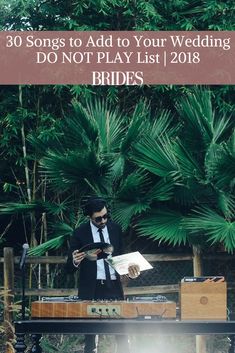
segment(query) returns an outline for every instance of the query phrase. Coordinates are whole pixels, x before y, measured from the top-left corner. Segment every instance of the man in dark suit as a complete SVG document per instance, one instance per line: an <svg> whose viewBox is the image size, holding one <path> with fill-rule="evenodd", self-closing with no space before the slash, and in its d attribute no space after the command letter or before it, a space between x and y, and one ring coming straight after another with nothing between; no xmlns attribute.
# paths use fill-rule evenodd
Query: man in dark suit
<svg viewBox="0 0 235 353"><path fill-rule="evenodd" d="M119 255L123 253L122 236L121 228L115 223L108 219L106 203L103 199L97 197L89 199L85 207L85 214L89 219L88 223L83 224L75 230L71 240L67 263L67 270L70 272L80 269L79 284L79 298L83 300L124 300L124 295L120 276L102 259L95 259L98 261L92 261L88 259L85 252L80 249L89 244L103 242L113 245L113 256ZM128 337L122 336L116 336L117 346L117 353L129 353ZM95 335L86 335L84 353L92 353L96 351ZM138 266L133 265L129 267L129 278L136 278L139 274Z"/></svg>

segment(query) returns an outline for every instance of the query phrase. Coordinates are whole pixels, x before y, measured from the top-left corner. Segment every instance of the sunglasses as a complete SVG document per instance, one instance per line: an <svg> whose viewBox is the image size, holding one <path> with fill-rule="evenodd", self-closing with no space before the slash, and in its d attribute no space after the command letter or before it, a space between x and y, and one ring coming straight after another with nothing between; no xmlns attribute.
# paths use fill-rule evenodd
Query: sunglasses
<svg viewBox="0 0 235 353"><path fill-rule="evenodd" d="M95 217L94 220L97 224L98 223L102 222L102 220L106 220L108 218L108 214L107 213L102 216Z"/></svg>

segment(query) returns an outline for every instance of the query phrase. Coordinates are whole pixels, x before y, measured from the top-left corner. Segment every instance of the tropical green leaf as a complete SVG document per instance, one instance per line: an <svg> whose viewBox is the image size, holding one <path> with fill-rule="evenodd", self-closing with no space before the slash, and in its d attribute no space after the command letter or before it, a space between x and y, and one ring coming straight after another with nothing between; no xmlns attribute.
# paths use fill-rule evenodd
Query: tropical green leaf
<svg viewBox="0 0 235 353"><path fill-rule="evenodd" d="M223 151L224 149L222 145L219 145L213 142L208 146L205 156L205 160L204 165L206 176L207 182L213 182L213 179L215 175L217 166L219 162L223 155Z"/></svg>
<svg viewBox="0 0 235 353"><path fill-rule="evenodd" d="M213 142L218 144L222 142L226 137L227 139L228 132L230 136L231 130L230 131L231 124L230 117L226 116L220 117L222 116L218 117L220 118L214 119L213 124L213 129L212 127L213 135Z"/></svg>
<svg viewBox="0 0 235 353"><path fill-rule="evenodd" d="M174 201L178 207L182 206L185 209L189 209L189 210L195 205L200 205L205 204L203 205L212 204L210 203L215 204L217 201L217 195L211 185L207 184L199 183L195 180L191 179L187 179L184 184L176 186L174 192Z"/></svg>
<svg viewBox="0 0 235 353"><path fill-rule="evenodd" d="M23 213L29 213L33 211L34 211L40 207L37 203L26 204L22 203L14 202L7 202L9 203L0 204L0 214L5 215L3 214L8 214L8 215L12 214Z"/></svg>
<svg viewBox="0 0 235 353"><path fill-rule="evenodd" d="M172 144L167 137L162 137L155 141L146 137L134 145L133 150L132 160L140 167L145 169L158 176L163 177L168 177L170 176L176 180L178 179L180 175L179 166L172 147Z"/></svg>
<svg viewBox="0 0 235 353"><path fill-rule="evenodd" d="M174 150L176 159L180 168L181 173L183 177L183 178L187 179L188 178L194 178L198 180L202 180L204 178L203 169L202 167L190 152L184 146L182 142L178 139L177 139L175 143L171 146Z"/></svg>
<svg viewBox="0 0 235 353"><path fill-rule="evenodd" d="M65 200L59 204L55 203L56 202L51 203L47 201L38 200L30 203L22 203L10 202L2 204L0 204L0 214L25 214L30 213L33 211L37 211L41 213L46 212L47 212L52 215L59 215L69 207L68 202Z"/></svg>
<svg viewBox="0 0 235 353"><path fill-rule="evenodd" d="M149 205L145 202L141 202L141 200L132 200L129 202L124 202L120 201L115 204L112 210L112 218L121 226L123 230L126 230L131 224L132 218L135 216L139 215L143 212L149 209Z"/></svg>
<svg viewBox="0 0 235 353"><path fill-rule="evenodd" d="M59 127L57 131L50 134L50 137L46 136L43 134L38 135L37 133L33 132L28 135L27 140L33 147L38 159L45 155L45 154L49 149L53 149L53 151L60 151L60 154L64 149L64 132L61 132Z"/></svg>
<svg viewBox="0 0 235 353"><path fill-rule="evenodd" d="M130 174L125 178L123 179L118 191L117 192L117 197L121 199L122 200L134 200L143 198L143 196L145 197L147 192L151 185L150 182L151 182L146 172L140 171L138 170Z"/></svg>
<svg viewBox="0 0 235 353"><path fill-rule="evenodd" d="M179 101L176 105L178 111L180 116L184 123L184 131L187 130L188 139L185 135L187 141L190 143L195 143L195 150L197 145L200 151L201 149L206 147L212 141L213 135L213 123L214 115L212 110L211 95L209 91L201 88L197 88L192 92L189 93Z"/></svg>
<svg viewBox="0 0 235 353"><path fill-rule="evenodd" d="M179 124L173 124L173 119L171 111L163 109L155 114L157 115L150 118L152 119L147 120L144 127L145 129L145 134L146 134L152 138L153 140L157 139L162 136L166 136L166 135L170 138L174 138L179 128Z"/></svg>
<svg viewBox="0 0 235 353"><path fill-rule="evenodd" d="M107 101L103 100L94 100L87 103L87 107L81 107L82 110L86 116L87 116L95 122L96 122L98 129L100 146L102 153L112 153L118 150L120 146L121 141L123 138L124 129L123 118L116 107L111 107Z"/></svg>
<svg viewBox="0 0 235 353"><path fill-rule="evenodd" d="M63 246L65 242L73 233L74 228L72 227L68 224L64 222L59 222L55 224L51 224L52 233L51 236L53 238L35 247L29 249L29 255L36 256L40 256L44 254L48 251L58 249ZM78 227L80 223L84 221L84 217L81 215L78 219L76 225L74 226Z"/></svg>
<svg viewBox="0 0 235 353"><path fill-rule="evenodd" d="M44 254L48 251L50 250L54 250L59 249L63 245L67 238L67 236L63 235L62 235L45 242L44 243L37 246L29 249L28 254L31 256L40 256Z"/></svg>
<svg viewBox="0 0 235 353"><path fill-rule="evenodd" d="M113 180L114 182L123 175L125 166L125 156L121 154L117 154L113 162L110 166L110 176Z"/></svg>
<svg viewBox="0 0 235 353"><path fill-rule="evenodd" d="M217 188L223 190L230 191L228 190L233 190L235 183L235 153L230 147L232 146L226 145L223 149L221 155L220 153L220 158L217 158L216 163L214 166L214 182Z"/></svg>
<svg viewBox="0 0 235 353"><path fill-rule="evenodd" d="M11 183L4 183L3 187L3 191L7 193L7 192L11 192L13 190L18 190L18 186Z"/></svg>
<svg viewBox="0 0 235 353"><path fill-rule="evenodd" d="M98 136L98 128L97 123L94 119L92 115L91 117L86 110L86 108L81 105L81 104L74 100L73 99L72 105L73 103L74 113L74 117L72 121L74 126L74 131L80 131L80 135L83 137L86 137L88 141L92 141L94 142L97 140ZM70 124L69 122L69 126L70 128Z"/></svg>
<svg viewBox="0 0 235 353"><path fill-rule="evenodd" d="M182 225L184 219L183 215L176 211L166 210L153 210L146 214L142 219L138 220L136 225L136 229L139 235L146 237L155 241L164 242L175 246L177 245L186 244L187 238L187 232Z"/></svg>
<svg viewBox="0 0 235 353"><path fill-rule="evenodd" d="M47 156L41 160L41 164L44 173L49 179L52 183L54 188L58 190L63 191L69 190L72 188L81 188L90 189L91 185L95 187L99 185L105 188L105 184L107 186L109 169L108 160L101 160L97 155L94 150L90 151L89 150L78 153L72 151L66 155L58 155L52 152L48 152Z"/></svg>
<svg viewBox="0 0 235 353"><path fill-rule="evenodd" d="M157 201L167 201L173 198L175 188L175 184L173 180L168 178L163 178L156 182L156 184L151 188L150 188L146 194L146 198L150 201L152 202Z"/></svg>
<svg viewBox="0 0 235 353"><path fill-rule="evenodd" d="M208 208L199 208L194 211L194 216L189 217L184 221L184 225L192 234L202 232L208 237L208 239L212 244L216 243L220 243L224 244L225 248L228 252L233 252L235 245L235 222L226 219L213 210Z"/></svg>
<svg viewBox="0 0 235 353"><path fill-rule="evenodd" d="M147 119L148 122L149 114L149 110L146 102L140 100L139 104L137 104L133 113L130 121L128 125L127 131L122 141L120 148L121 154L126 155L136 141L139 140L144 131L144 127Z"/></svg>
<svg viewBox="0 0 235 353"><path fill-rule="evenodd" d="M226 219L230 219L230 220L235 218L235 197L233 194L221 192L218 192L218 207L223 213Z"/></svg>

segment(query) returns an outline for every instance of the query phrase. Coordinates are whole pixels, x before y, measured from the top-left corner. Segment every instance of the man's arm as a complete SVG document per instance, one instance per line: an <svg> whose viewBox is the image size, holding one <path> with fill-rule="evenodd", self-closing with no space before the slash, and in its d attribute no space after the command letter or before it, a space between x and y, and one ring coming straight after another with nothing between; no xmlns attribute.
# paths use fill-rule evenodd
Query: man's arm
<svg viewBox="0 0 235 353"><path fill-rule="evenodd" d="M75 230L72 236L71 236L68 253L67 261L65 265L66 272L71 273L75 271L76 271L79 266L82 259L82 257L79 252L78 250L81 246L79 241L79 237L76 230Z"/></svg>
<svg viewBox="0 0 235 353"><path fill-rule="evenodd" d="M81 262L85 257L85 252L79 252L79 250L74 250L72 253L72 260L74 267L77 267L75 268L79 267L79 266Z"/></svg>

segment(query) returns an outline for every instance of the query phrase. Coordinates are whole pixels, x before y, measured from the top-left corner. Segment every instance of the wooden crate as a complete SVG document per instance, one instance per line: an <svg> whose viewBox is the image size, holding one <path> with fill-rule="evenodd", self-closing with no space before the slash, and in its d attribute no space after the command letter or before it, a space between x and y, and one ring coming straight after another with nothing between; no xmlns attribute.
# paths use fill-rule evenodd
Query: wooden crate
<svg viewBox="0 0 235 353"><path fill-rule="evenodd" d="M181 320L227 320L227 286L226 282L217 283L215 282L211 282L207 283L203 282L194 282L192 283L189 282L185 283L181 283L180 288L180 298Z"/></svg>

